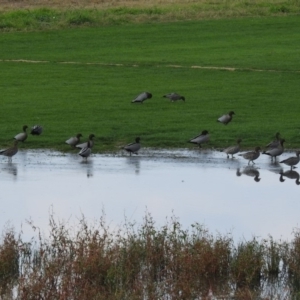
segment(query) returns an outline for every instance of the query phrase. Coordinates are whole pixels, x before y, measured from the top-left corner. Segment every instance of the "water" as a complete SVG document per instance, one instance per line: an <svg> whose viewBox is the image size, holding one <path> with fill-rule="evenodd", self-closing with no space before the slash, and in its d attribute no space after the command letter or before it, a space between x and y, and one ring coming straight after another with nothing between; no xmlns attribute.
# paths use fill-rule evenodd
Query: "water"
<svg viewBox="0 0 300 300"><path fill-rule="evenodd" d="M292 240L293 230L299 226L299 216L300 204L299 195L300 185L296 184L297 168L291 175L296 178L280 177L280 172L289 170L289 168L279 163L273 164L267 156L261 155L256 161L254 168L248 168L246 160L238 156L234 159L227 159L225 153L199 150L160 151L145 149L137 156L130 157L123 153L115 155L92 155L86 163L76 154L64 154L52 151L21 151L14 157L12 163L8 163L6 157L0 157L0 199L1 203L0 224L2 229L10 223L18 233L22 225L25 237L31 238L32 232L25 220L33 220L35 225L39 226L43 232L47 233L50 213L54 213L55 219L75 224L84 215L87 220L93 222L101 217L104 210L107 222L112 229L124 224L125 217L129 220L141 223L146 212L150 213L158 226L165 225L172 215L176 216L185 229L195 222L205 225L211 233L231 234L235 240L250 239L254 236L264 238L270 235L276 239ZM285 153L280 159L293 155L292 153Z"/></svg>

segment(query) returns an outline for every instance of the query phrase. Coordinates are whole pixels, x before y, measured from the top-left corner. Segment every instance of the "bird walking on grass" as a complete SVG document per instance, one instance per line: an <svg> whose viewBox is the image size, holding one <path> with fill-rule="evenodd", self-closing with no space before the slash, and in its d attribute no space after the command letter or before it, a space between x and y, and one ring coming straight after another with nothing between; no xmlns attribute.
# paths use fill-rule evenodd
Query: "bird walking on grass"
<svg viewBox="0 0 300 300"><path fill-rule="evenodd" d="M152 94L148 92L144 92L140 94L137 97L130 102L134 103L143 103L145 100L150 99L152 98Z"/></svg>
<svg viewBox="0 0 300 300"><path fill-rule="evenodd" d="M294 166L298 164L300 159L299 154L300 156L300 151L298 151L300 150L296 151L296 156L290 157L282 161L279 162L282 163L283 163L291 167L291 170L296 167Z"/></svg>
<svg viewBox="0 0 300 300"><path fill-rule="evenodd" d="M240 150L240 144L242 140L240 139L237 140L237 145L233 146L231 146L223 150L223 152L227 154L227 158L229 158L229 154L230 156L231 154L233 159L234 157L233 155L239 152Z"/></svg>
<svg viewBox="0 0 300 300"><path fill-rule="evenodd" d="M185 97L173 92L174 93L170 93L163 96L165 98L167 98L171 100L171 102L177 101L179 100L183 100L185 103Z"/></svg>
<svg viewBox="0 0 300 300"><path fill-rule="evenodd" d="M28 134L27 136L27 130L28 126L26 125L24 125L23 128L23 132L20 133L15 136L14 139L20 142L24 142L27 138Z"/></svg>
<svg viewBox="0 0 300 300"><path fill-rule="evenodd" d="M71 147L75 148L75 147L80 141L81 136L82 138L82 134L80 133L79 132L76 136L72 137L65 141L65 143L69 144Z"/></svg>
<svg viewBox="0 0 300 300"><path fill-rule="evenodd" d="M6 149L0 150L0 155L3 155L8 157L8 161L11 162L12 160L12 156L14 156L18 151L18 140L15 140L14 145L11 147Z"/></svg>
<svg viewBox="0 0 300 300"><path fill-rule="evenodd" d="M93 139L95 136L94 134L90 134L89 137L89 138L87 142L81 144L77 144L76 147L76 148L80 148L80 149L84 148L88 146L88 141L90 146L91 149L94 145L94 143Z"/></svg>
<svg viewBox="0 0 300 300"><path fill-rule="evenodd" d="M39 125L35 125L31 128L31 132L29 132L33 135L40 135L42 133L43 129L43 127Z"/></svg>
<svg viewBox="0 0 300 300"><path fill-rule="evenodd" d="M224 124L225 125L227 125L230 121L231 123L232 117L235 113L232 111L228 112L230 113L224 115L219 118L218 119L217 121Z"/></svg>
<svg viewBox="0 0 300 300"><path fill-rule="evenodd" d="M130 157L133 154L139 155L138 154L139 149L140 151L141 146L140 141L140 137L138 137L136 138L134 143L131 143L123 147L123 149L130 153Z"/></svg>
<svg viewBox="0 0 300 300"><path fill-rule="evenodd" d="M200 148L202 147L201 144L202 144L209 141L210 140L210 136L207 130L203 130L201 134L195 137L188 141L190 143L197 144Z"/></svg>
<svg viewBox="0 0 300 300"><path fill-rule="evenodd" d="M243 154L239 154L240 157L241 155L244 159L248 160L248 166L251 161L253 165L254 163L255 165L254 160L256 160L260 155L260 147L257 147L253 150L255 151L250 151Z"/></svg>

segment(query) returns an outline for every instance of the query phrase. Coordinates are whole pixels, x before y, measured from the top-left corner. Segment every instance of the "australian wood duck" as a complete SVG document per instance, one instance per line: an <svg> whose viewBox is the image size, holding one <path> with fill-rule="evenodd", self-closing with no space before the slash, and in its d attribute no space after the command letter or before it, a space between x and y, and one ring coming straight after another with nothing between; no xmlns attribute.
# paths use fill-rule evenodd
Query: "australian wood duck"
<svg viewBox="0 0 300 300"><path fill-rule="evenodd" d="M88 141L86 146L82 148L78 154L87 160L87 159L91 154L92 151L91 148L90 140Z"/></svg>
<svg viewBox="0 0 300 300"><path fill-rule="evenodd" d="M200 148L201 146L201 144L209 141L210 137L210 136L207 130L203 130L201 134L195 137L188 141L190 143L197 144Z"/></svg>
<svg viewBox="0 0 300 300"><path fill-rule="evenodd" d="M271 157L272 162L274 157L275 159L275 163L276 161L276 157L281 155L284 151L284 147L283 145L285 141L284 139L280 139L279 143L277 147L271 148L269 150L265 151L263 151L263 155L264 154L271 156Z"/></svg>
<svg viewBox="0 0 300 300"><path fill-rule="evenodd" d="M80 133L79 132L76 136L72 137L65 141L65 143L69 144L71 147L75 148L75 147L80 141L81 136L82 138L82 134Z"/></svg>
<svg viewBox="0 0 300 300"><path fill-rule="evenodd" d="M227 155L227 158L229 158L229 154L230 156L231 154L233 159L234 157L233 155L239 152L240 150L240 144L242 140L240 139L237 140L237 145L233 146L231 146L223 150L223 153L224 151Z"/></svg>
<svg viewBox="0 0 300 300"><path fill-rule="evenodd" d="M130 157L132 153L137 155L139 150L141 147L140 141L140 137L138 137L136 138L134 143L131 143L123 147L123 149L130 153Z"/></svg>
<svg viewBox="0 0 300 300"><path fill-rule="evenodd" d="M228 112L230 113L224 115L219 118L218 119L217 121L226 125L230 122L231 122L232 118L232 117L235 113L232 111Z"/></svg>
<svg viewBox="0 0 300 300"><path fill-rule="evenodd" d="M130 102L134 103L143 103L145 100L150 99L152 98L152 94L148 92L144 92L140 94L137 97Z"/></svg>
<svg viewBox="0 0 300 300"><path fill-rule="evenodd" d="M15 136L14 139L20 142L24 142L27 138L28 134L27 136L27 130L28 126L26 125L24 125L23 128L23 132L20 133Z"/></svg>
<svg viewBox="0 0 300 300"><path fill-rule="evenodd" d="M31 132L29 132L33 135L40 135L42 133L43 129L43 127L39 125L35 125L31 128Z"/></svg>
<svg viewBox="0 0 300 300"><path fill-rule="evenodd" d="M254 151L251 151L241 154L238 155L241 156L245 159L248 160L248 166L251 161L253 165L254 163L255 165L254 160L256 160L260 155L260 147L256 147Z"/></svg>
<svg viewBox="0 0 300 300"><path fill-rule="evenodd" d="M185 103L185 97L173 92L174 93L170 93L163 96L165 98L167 98L171 100L171 102L177 101L179 100L183 100Z"/></svg>
<svg viewBox="0 0 300 300"><path fill-rule="evenodd" d="M2 155L7 156L9 161L12 161L12 156L14 156L18 151L18 140L15 140L14 145L11 147L6 149L0 150L0 155Z"/></svg>
<svg viewBox="0 0 300 300"><path fill-rule="evenodd" d="M290 157L282 161L279 162L282 163L283 163L291 167L291 171L293 168L293 167L299 163L299 159L300 151L296 151L296 156Z"/></svg>

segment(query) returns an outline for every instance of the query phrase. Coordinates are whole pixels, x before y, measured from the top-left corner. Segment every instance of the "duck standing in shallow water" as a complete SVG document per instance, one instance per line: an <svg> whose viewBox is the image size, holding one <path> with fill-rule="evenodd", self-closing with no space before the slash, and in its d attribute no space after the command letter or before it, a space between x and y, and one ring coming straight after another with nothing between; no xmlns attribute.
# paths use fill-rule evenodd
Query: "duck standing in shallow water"
<svg viewBox="0 0 300 300"><path fill-rule="evenodd" d="M134 143L131 143L123 147L123 149L130 153L130 157L132 153L138 155L138 152L141 147L140 141L140 137L138 137L136 138Z"/></svg>
<svg viewBox="0 0 300 300"><path fill-rule="evenodd" d="M8 157L8 161L11 162L12 160L12 156L14 156L18 151L18 140L15 140L14 144L15 145L11 147L6 149L0 150L0 155L3 155Z"/></svg>
<svg viewBox="0 0 300 300"><path fill-rule="evenodd" d="M69 144L71 147L75 148L75 147L80 141L81 136L82 138L82 134L80 133L79 132L76 136L72 137L65 141L65 143Z"/></svg>
<svg viewBox="0 0 300 300"><path fill-rule="evenodd" d="M237 145L233 146L231 146L223 150L223 152L227 154L227 158L229 158L229 154L230 156L231 154L233 159L234 157L233 155L239 152L240 150L240 144L242 140L240 139L237 140Z"/></svg>
<svg viewBox="0 0 300 300"><path fill-rule="evenodd" d="M135 103L143 103L145 100L150 99L152 98L152 94L148 92L144 92L140 94L135 98L135 99L130 102Z"/></svg>
<svg viewBox="0 0 300 300"><path fill-rule="evenodd" d="M209 141L210 140L210 136L207 130L203 130L201 134L195 137L188 141L190 143L197 144L200 148L202 147L201 144Z"/></svg>
<svg viewBox="0 0 300 300"><path fill-rule="evenodd" d="M224 115L219 118L218 119L217 121L224 124L225 125L227 125L230 121L231 123L232 117L235 113L232 111L228 112L230 113Z"/></svg>
<svg viewBox="0 0 300 300"><path fill-rule="evenodd" d="M163 96L165 98L167 98L171 100L171 102L177 101L179 100L183 100L185 103L185 97L173 92L174 93L170 93Z"/></svg>
<svg viewBox="0 0 300 300"><path fill-rule="evenodd" d="M88 141L86 146L82 148L78 154L87 160L87 159L91 154L92 150L91 149L90 141Z"/></svg>
<svg viewBox="0 0 300 300"><path fill-rule="evenodd" d="M274 157L275 159L275 163L276 161L276 157L281 155L284 151L284 149L283 145L285 141L284 139L280 139L279 144L277 147L270 148L269 150L265 151L263 151L263 155L264 154L271 156L271 157L272 162Z"/></svg>
<svg viewBox="0 0 300 300"><path fill-rule="evenodd" d="M23 132L20 133L15 136L14 139L20 142L24 142L27 138L28 134L27 136L27 130L28 126L26 125L24 125L23 128Z"/></svg>
<svg viewBox="0 0 300 300"><path fill-rule="evenodd" d="M296 156L292 157L290 157L282 161L279 162L282 163L283 163L291 167L291 170L296 167L294 166L297 165L299 163L300 157L299 159L300 151L296 151Z"/></svg>
<svg viewBox="0 0 300 300"><path fill-rule="evenodd" d="M260 147L256 147L254 151L247 152L243 154L239 154L240 157L241 155L244 159L248 160L248 166L251 161L253 165L254 163L255 165L254 160L256 160L260 155Z"/></svg>

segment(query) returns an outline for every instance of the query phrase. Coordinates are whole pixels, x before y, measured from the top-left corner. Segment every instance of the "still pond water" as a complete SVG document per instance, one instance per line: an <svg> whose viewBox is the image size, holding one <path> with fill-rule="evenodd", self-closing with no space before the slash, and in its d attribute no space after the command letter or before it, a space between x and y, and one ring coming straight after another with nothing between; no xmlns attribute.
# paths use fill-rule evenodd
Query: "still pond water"
<svg viewBox="0 0 300 300"><path fill-rule="evenodd" d="M247 161L237 155L235 159L227 159L225 153L208 151L190 150L161 151L145 149L137 156L130 157L123 153L112 155L92 155L86 163L76 154L64 154L52 151L21 151L14 157L12 163L8 163L6 157L0 157L0 199L1 203L0 218L1 229L12 225L18 233L22 229L26 238L32 237L32 231L25 221L30 219L47 234L49 215L52 211L56 219L74 225L83 216L92 223L105 213L107 223L112 229L123 225L125 218L133 222L141 223L146 213L150 213L158 226L163 226L172 216L176 216L185 229L195 222L202 224L213 234L231 234L235 240L250 239L254 237L267 238L270 234L274 239L292 240L293 230L299 227L300 195L300 187L297 183L298 168L290 175L295 178L281 177L279 173L290 169L280 163L272 164L269 157L262 155L257 159L254 169L247 167ZM285 153L280 159L293 155L292 153Z"/></svg>

